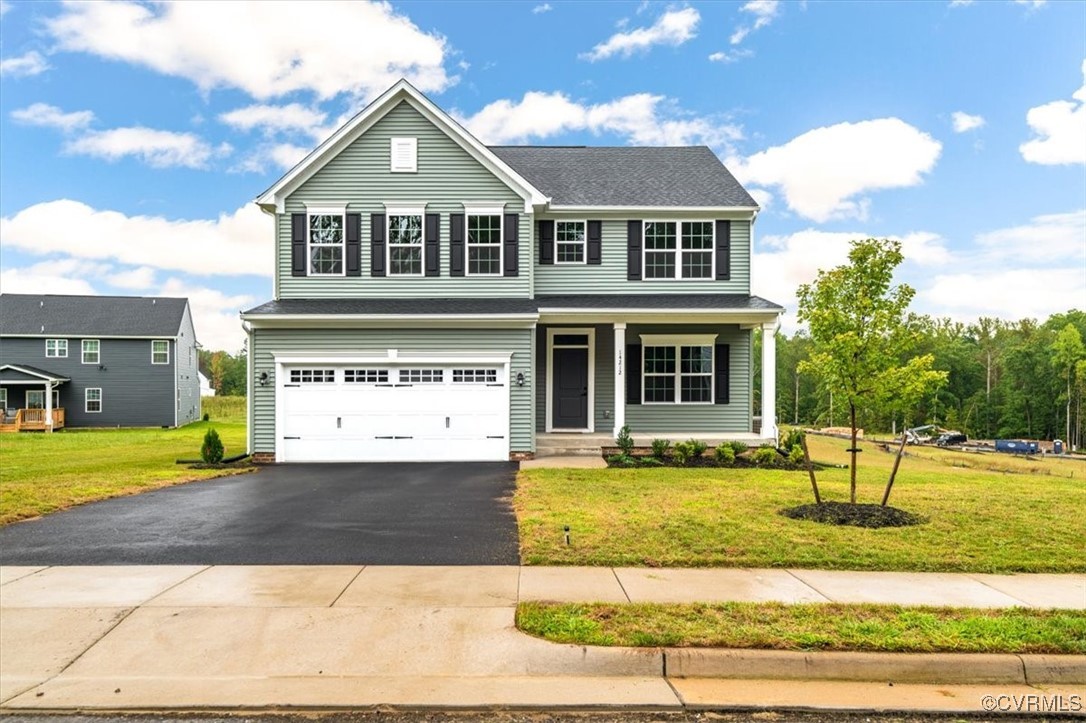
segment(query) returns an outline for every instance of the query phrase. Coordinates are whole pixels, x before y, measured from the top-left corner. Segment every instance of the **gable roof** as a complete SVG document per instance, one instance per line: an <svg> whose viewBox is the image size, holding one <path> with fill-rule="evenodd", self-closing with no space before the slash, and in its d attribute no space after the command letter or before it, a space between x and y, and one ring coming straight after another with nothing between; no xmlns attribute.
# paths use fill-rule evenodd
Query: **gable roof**
<svg viewBox="0 0 1086 723"><path fill-rule="evenodd" d="M0 335L26 336L174 337L178 335L188 300L184 298L99 296L0 294Z"/></svg>
<svg viewBox="0 0 1086 723"><path fill-rule="evenodd" d="M5 364L0 367L0 380L9 383L20 383L30 381L38 381L63 382L70 381L70 378L31 366L22 364Z"/></svg>
<svg viewBox="0 0 1086 723"><path fill-rule="evenodd" d="M546 204L548 198L447 114L405 80L401 79L347 122L255 200L266 211L283 213L285 198L313 175L385 115L402 102L407 102L525 200L525 206Z"/></svg>
<svg viewBox="0 0 1086 723"><path fill-rule="evenodd" d="M758 205L707 146L671 147L599 147L495 146L490 149L551 198L551 209L559 209L564 206L627 207L700 207L757 209Z"/></svg>

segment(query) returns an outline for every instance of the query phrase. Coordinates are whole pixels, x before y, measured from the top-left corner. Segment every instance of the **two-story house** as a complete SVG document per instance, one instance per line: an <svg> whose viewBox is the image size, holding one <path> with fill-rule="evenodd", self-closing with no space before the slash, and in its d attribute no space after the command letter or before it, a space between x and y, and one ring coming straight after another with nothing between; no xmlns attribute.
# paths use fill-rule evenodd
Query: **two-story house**
<svg viewBox="0 0 1086 723"><path fill-rule="evenodd" d="M563 446L601 446L627 423L637 437L775 439L773 333L765 334L760 433L752 431L752 329L774 329L782 308L750 294L751 238L758 205L707 147L487 147L408 83L402 80L359 113L256 200L276 220L274 300L242 313L249 344L250 449L259 461L501 460L530 456L560 434ZM564 435L584 435L580 445Z"/></svg>
<svg viewBox="0 0 1086 723"><path fill-rule="evenodd" d="M54 430L64 427L176 427L199 419L202 413L197 374L197 342L188 302L185 298L1 294L0 303L0 424L4 431Z"/></svg>

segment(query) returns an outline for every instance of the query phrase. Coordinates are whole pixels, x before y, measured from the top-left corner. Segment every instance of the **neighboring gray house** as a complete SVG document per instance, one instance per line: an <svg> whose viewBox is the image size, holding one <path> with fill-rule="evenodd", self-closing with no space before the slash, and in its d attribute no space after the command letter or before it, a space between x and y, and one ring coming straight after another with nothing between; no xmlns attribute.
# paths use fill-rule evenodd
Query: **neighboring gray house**
<svg viewBox="0 0 1086 723"><path fill-rule="evenodd" d="M256 200L277 221L273 300L241 314L248 334L250 450L263 461L505 460L565 447L600 448L626 423L640 442L654 437L776 439L773 333L763 347L761 426L756 433L752 402L752 330L773 330L783 308L750 294L751 242L758 206L708 148L486 147L406 81L400 81L358 114Z"/></svg>
<svg viewBox="0 0 1086 723"><path fill-rule="evenodd" d="M177 427L202 417L197 370L197 342L187 299L175 298L1 294L0 299L0 408L5 429L14 431L70 427Z"/></svg>

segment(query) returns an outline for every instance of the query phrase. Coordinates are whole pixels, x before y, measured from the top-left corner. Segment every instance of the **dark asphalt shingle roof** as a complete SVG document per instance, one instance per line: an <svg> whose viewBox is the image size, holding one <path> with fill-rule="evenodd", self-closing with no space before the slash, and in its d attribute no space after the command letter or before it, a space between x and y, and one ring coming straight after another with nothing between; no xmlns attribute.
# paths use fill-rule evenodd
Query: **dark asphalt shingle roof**
<svg viewBox="0 0 1086 723"><path fill-rule="evenodd" d="M783 308L759 297L739 294L686 294L682 295L588 295L542 296L535 299L484 298L430 299L399 298L391 299L362 298L344 299L287 299L267 302L243 313L258 315L351 315L472 314L494 316L535 313L540 309L618 309L634 311L642 310L647 311L677 309L779 311Z"/></svg>
<svg viewBox="0 0 1086 723"><path fill-rule="evenodd" d="M707 146L672 147L587 147L491 146L490 150L550 198L552 205L599 206L757 207L754 200Z"/></svg>
<svg viewBox="0 0 1086 723"><path fill-rule="evenodd" d="M25 364L6 364L0 367L0 380L9 381L19 379L20 376L34 375L34 374L57 380L69 381L71 379L65 376Z"/></svg>
<svg viewBox="0 0 1086 723"><path fill-rule="evenodd" d="M0 294L0 335L93 336L171 337L178 334L187 302L186 298Z"/></svg>

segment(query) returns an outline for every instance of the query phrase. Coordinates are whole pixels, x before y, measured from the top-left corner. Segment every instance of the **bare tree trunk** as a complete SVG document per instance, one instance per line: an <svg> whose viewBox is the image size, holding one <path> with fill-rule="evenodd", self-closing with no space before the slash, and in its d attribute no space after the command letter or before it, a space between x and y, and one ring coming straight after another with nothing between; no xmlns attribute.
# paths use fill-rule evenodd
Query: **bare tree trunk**
<svg viewBox="0 0 1086 723"><path fill-rule="evenodd" d="M903 434L891 473L882 498L881 506L886 507L896 476L907 440L907 435Z"/></svg>
<svg viewBox="0 0 1086 723"><path fill-rule="evenodd" d="M849 406L850 410L851 438L852 443L850 452L851 456L850 487L850 503L856 504L856 495L857 483L856 479L857 471L857 432L856 409L854 402L850 402Z"/></svg>
<svg viewBox="0 0 1086 723"><path fill-rule="evenodd" d="M799 412L799 391L800 381L798 367L795 373L795 395L794 418L793 424L798 427Z"/></svg>
<svg viewBox="0 0 1086 723"><path fill-rule="evenodd" d="M805 433L801 438L801 445L804 453L805 463L810 479L816 503L821 506L822 503L817 485L815 474L809 453Z"/></svg>
<svg viewBox="0 0 1086 723"><path fill-rule="evenodd" d="M1066 444L1070 445L1071 433L1071 411L1072 371L1073 367L1069 367L1067 379L1067 392L1066 415Z"/></svg>

